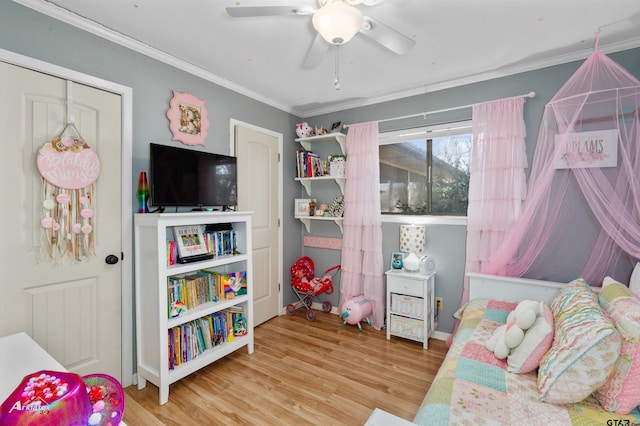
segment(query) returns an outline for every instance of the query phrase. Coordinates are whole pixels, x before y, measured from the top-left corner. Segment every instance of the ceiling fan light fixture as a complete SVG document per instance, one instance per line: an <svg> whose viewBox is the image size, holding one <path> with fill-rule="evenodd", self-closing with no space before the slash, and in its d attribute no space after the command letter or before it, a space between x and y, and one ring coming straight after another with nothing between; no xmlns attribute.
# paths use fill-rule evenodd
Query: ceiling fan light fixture
<svg viewBox="0 0 640 426"><path fill-rule="evenodd" d="M364 25L364 18L358 9L345 3L341 0L337 0L329 3L315 12L312 19L313 26L324 39L328 42L335 45L340 45L348 42Z"/></svg>

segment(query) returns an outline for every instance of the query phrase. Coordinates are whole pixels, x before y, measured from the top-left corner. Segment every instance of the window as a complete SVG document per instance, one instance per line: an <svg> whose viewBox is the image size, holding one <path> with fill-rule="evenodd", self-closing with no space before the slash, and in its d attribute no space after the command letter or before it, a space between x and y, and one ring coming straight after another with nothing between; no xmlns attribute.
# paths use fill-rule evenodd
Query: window
<svg viewBox="0 0 640 426"><path fill-rule="evenodd" d="M471 123L467 121L452 124L390 132L380 134L379 160L380 164L380 194L382 214L415 215L466 215L468 202L469 172L469 165L471 146Z"/></svg>

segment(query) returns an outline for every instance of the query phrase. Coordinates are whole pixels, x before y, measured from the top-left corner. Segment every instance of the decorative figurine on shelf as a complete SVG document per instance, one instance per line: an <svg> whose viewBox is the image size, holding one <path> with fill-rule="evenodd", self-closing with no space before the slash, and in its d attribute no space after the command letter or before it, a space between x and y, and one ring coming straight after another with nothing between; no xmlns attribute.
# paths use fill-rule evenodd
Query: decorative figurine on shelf
<svg viewBox="0 0 640 426"><path fill-rule="evenodd" d="M347 324L356 324L360 333L362 330L361 321L365 320L369 326L371 324L369 317L373 311L371 302L362 295L358 295L348 300L342 305L341 312L341 316L343 319L343 327Z"/></svg>
<svg viewBox="0 0 640 426"><path fill-rule="evenodd" d="M403 268L403 264L404 254L401 252L392 252L391 268L395 270L400 270Z"/></svg>
<svg viewBox="0 0 640 426"><path fill-rule="evenodd" d="M416 254L412 252L404 258L403 263L403 268L408 271L413 272L415 272L419 270L420 263L420 259L416 256Z"/></svg>
<svg viewBox="0 0 640 426"><path fill-rule="evenodd" d="M309 124L305 122L296 125L296 133L299 138L308 137L312 135L313 130Z"/></svg>
<svg viewBox="0 0 640 426"><path fill-rule="evenodd" d="M309 203L309 207L308 212L309 212L309 216L314 216L316 209L315 210L316 204L317 203L313 200L312 199Z"/></svg>
<svg viewBox="0 0 640 426"><path fill-rule="evenodd" d="M329 208L329 212L332 217L342 217L344 213L344 196L340 195L336 197L335 197L331 204Z"/></svg>
<svg viewBox="0 0 640 426"><path fill-rule="evenodd" d="M318 214L317 212L317 215L321 216L328 217L330 216L329 209L329 205L326 203L322 203L319 205L319 209L320 213Z"/></svg>
<svg viewBox="0 0 640 426"><path fill-rule="evenodd" d="M147 181L146 172L142 171L144 172L140 172L139 180L138 185L136 197L138 201L139 205L138 213L147 213L149 212L147 204L150 196L149 186Z"/></svg>
<svg viewBox="0 0 640 426"><path fill-rule="evenodd" d="M346 156L342 154L330 154L327 160L329 164L328 170L329 169L328 173L330 176L341 177L345 177L345 172Z"/></svg>
<svg viewBox="0 0 640 426"><path fill-rule="evenodd" d="M233 332L234 336L243 336L247 334L246 324L246 320L244 316L242 314L238 314L235 319L234 321L233 328Z"/></svg>
<svg viewBox="0 0 640 426"><path fill-rule="evenodd" d="M171 303L171 309L170 314L171 318L173 318L177 317L183 313L187 312L187 308L185 304L180 301L175 302Z"/></svg>

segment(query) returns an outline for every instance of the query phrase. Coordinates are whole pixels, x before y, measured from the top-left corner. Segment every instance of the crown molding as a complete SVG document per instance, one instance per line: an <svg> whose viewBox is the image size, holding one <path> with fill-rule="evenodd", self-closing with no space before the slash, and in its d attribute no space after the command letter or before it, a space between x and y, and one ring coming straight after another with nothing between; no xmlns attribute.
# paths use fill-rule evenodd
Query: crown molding
<svg viewBox="0 0 640 426"><path fill-rule="evenodd" d="M355 101L342 103L326 107L306 111L302 114L302 118L314 117L320 115L342 111L355 108L362 107L428 93L475 83L540 69L586 59L594 52L594 48L590 48L539 60L506 66L498 69L456 79L449 80L420 87L391 93L376 97L369 98L365 100L359 99ZM608 54L640 47L640 37L639 37L605 45L599 45L598 50L603 53Z"/></svg>
<svg viewBox="0 0 640 426"><path fill-rule="evenodd" d="M346 101L315 109L299 110L271 99L194 65L106 27L51 3L47 0L11 0L16 3L24 6L137 52L250 98L301 118L308 118L386 102L484 81L585 59L595 50L590 48L539 60L510 65L478 74L394 92L370 98ZM640 47L640 37L599 46L599 50L606 54Z"/></svg>
<svg viewBox="0 0 640 426"><path fill-rule="evenodd" d="M223 78L217 75L178 58L95 22L70 11L53 4L46 0L12 0L12 1L87 32L164 63L245 96L291 114L297 114L291 108L276 101Z"/></svg>

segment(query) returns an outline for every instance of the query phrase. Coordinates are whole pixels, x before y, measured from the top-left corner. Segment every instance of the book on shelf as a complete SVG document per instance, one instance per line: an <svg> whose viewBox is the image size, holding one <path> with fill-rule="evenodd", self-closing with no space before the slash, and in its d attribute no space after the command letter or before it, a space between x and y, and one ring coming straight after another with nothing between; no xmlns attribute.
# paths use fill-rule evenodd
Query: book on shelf
<svg viewBox="0 0 640 426"><path fill-rule="evenodd" d="M179 257L186 260L192 257L196 256L209 255L206 244L202 227L198 225L190 225L188 226L174 226L173 229L174 237L177 244Z"/></svg>
<svg viewBox="0 0 640 426"><path fill-rule="evenodd" d="M296 150L296 163L297 177L303 177L305 176L304 155L305 157L307 151L303 149L300 149Z"/></svg>
<svg viewBox="0 0 640 426"><path fill-rule="evenodd" d="M234 307L210 314L181 325L168 329L168 364L170 371L184 363L191 361L210 349L230 341L231 336L241 336L246 334L246 321L243 308Z"/></svg>
<svg viewBox="0 0 640 426"><path fill-rule="evenodd" d="M167 277L168 318L175 318L206 303L228 299L247 294L247 278L246 271L225 272L203 269L189 274L171 276Z"/></svg>
<svg viewBox="0 0 640 426"><path fill-rule="evenodd" d="M207 277L201 274L193 274L185 276L185 280L187 285L188 295L190 306L194 308L210 301L211 301L209 290L209 286Z"/></svg>
<svg viewBox="0 0 640 426"><path fill-rule="evenodd" d="M184 263L185 259L189 259L204 260L219 256L237 254L239 253L237 246L237 233L233 230L224 230L222 231L204 231L202 239L204 243L206 253L190 256L184 259L180 254L178 242L169 240L166 247L167 253L167 266L171 266L180 263Z"/></svg>
<svg viewBox="0 0 640 426"><path fill-rule="evenodd" d="M211 272L204 270L200 270L195 273L204 277L205 277L208 289L208 297L209 297L208 301L214 302L218 301L218 287L217 278Z"/></svg>
<svg viewBox="0 0 640 426"><path fill-rule="evenodd" d="M318 177L326 174L326 170L320 157L311 151L302 149L298 149L296 153L297 157L297 177Z"/></svg>
<svg viewBox="0 0 640 426"><path fill-rule="evenodd" d="M219 276L220 272L219 271L203 269L197 272L204 274L208 274L211 280L211 284L214 296L216 301L223 300L223 294L220 290L220 283Z"/></svg>
<svg viewBox="0 0 640 426"><path fill-rule="evenodd" d="M231 229L232 230L209 231L205 231L204 235L207 252L216 256L218 256L238 253L237 246L237 236L235 231Z"/></svg>
<svg viewBox="0 0 640 426"><path fill-rule="evenodd" d="M174 241L169 240L171 241L167 241L166 249L167 249L166 257L167 261L167 266L169 266L173 265L177 263L178 253L178 248L177 243L178 242Z"/></svg>
<svg viewBox="0 0 640 426"><path fill-rule="evenodd" d="M181 326L181 328L185 330L184 337L183 358L183 362L190 361L193 357L193 353L192 349L193 341L192 324L188 324L187 326Z"/></svg>

